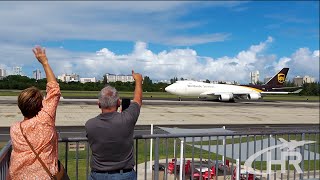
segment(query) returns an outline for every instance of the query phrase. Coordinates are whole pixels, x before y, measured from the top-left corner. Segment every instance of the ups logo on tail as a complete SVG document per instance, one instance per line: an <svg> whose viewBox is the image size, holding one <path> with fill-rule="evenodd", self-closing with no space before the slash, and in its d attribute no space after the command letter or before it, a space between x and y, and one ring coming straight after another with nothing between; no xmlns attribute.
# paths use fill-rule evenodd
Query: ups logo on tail
<svg viewBox="0 0 320 180"><path fill-rule="evenodd" d="M281 73L279 73L278 76L278 82L280 83L284 83L285 79L285 74Z"/></svg>

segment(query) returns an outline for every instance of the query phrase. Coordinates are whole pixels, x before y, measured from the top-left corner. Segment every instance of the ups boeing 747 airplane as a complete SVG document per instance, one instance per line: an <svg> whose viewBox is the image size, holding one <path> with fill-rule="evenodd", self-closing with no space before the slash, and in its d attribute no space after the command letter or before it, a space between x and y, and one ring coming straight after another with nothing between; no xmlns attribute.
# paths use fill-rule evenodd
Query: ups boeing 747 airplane
<svg viewBox="0 0 320 180"><path fill-rule="evenodd" d="M256 100L261 99L263 95L268 94L281 94L298 93L303 89L300 89L294 92L287 92L273 91L278 90L283 88L283 84L285 81L289 68L284 68L272 78L264 85L246 85L248 86L240 85L218 84L213 84L201 82L193 81L178 81L164 89L168 92L180 96L196 96L200 98L208 98L217 99L221 101L233 101L236 99L245 99Z"/></svg>

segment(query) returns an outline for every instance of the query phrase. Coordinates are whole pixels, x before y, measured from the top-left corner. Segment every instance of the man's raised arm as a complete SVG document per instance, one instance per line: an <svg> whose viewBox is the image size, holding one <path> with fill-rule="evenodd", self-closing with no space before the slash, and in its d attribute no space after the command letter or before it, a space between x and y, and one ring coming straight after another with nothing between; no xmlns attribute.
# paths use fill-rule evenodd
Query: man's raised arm
<svg viewBox="0 0 320 180"><path fill-rule="evenodd" d="M133 69L132 71L132 75L135 81L135 88L133 101L137 103L141 106L142 104L142 90L143 92L142 87L142 75L138 73L135 73Z"/></svg>

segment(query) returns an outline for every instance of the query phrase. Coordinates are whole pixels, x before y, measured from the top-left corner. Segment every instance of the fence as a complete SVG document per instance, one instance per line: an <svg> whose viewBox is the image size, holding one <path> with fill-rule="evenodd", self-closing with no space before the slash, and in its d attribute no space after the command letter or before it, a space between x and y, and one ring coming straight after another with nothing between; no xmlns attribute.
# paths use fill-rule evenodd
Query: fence
<svg viewBox="0 0 320 180"><path fill-rule="evenodd" d="M248 180L261 179L319 179L320 160L319 151L319 131L290 131L286 131L267 133L248 133L230 132L226 133L162 134L142 135L134 137L135 170L139 179L209 179L213 178L217 179L232 179L237 180L244 179ZM59 140L59 158L64 164L67 171L71 179L87 179L90 173L90 150L86 138L65 138ZM8 168L11 146L10 141L2 150L0 154L0 166L1 179L5 179L8 172ZM149 152L153 152L151 157ZM151 146L151 139L153 142Z"/></svg>

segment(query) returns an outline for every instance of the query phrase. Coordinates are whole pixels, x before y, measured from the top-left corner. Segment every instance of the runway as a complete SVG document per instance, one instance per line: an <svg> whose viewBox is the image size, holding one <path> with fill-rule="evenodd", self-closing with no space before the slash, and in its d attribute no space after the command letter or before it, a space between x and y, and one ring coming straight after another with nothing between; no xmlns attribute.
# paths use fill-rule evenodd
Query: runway
<svg viewBox="0 0 320 180"><path fill-rule="evenodd" d="M318 127L319 123L319 102L295 102L273 101L242 101L234 103L224 102L205 101L194 99L182 100L184 101L170 100L144 100L140 115L137 124L137 128L143 133L149 131L142 127L149 127L151 123L157 126L165 126L180 127L184 126L208 128L213 127L231 126L235 128L238 127L249 127L259 129L265 129L265 126L277 126L281 128L295 128L298 126L305 129ZM83 126L87 120L98 115L101 112L96 103L98 99L61 99L57 111L56 125L64 132L68 134L83 134ZM16 104L17 97L0 97L0 128L0 134L8 134L10 125L22 119L22 115Z"/></svg>

